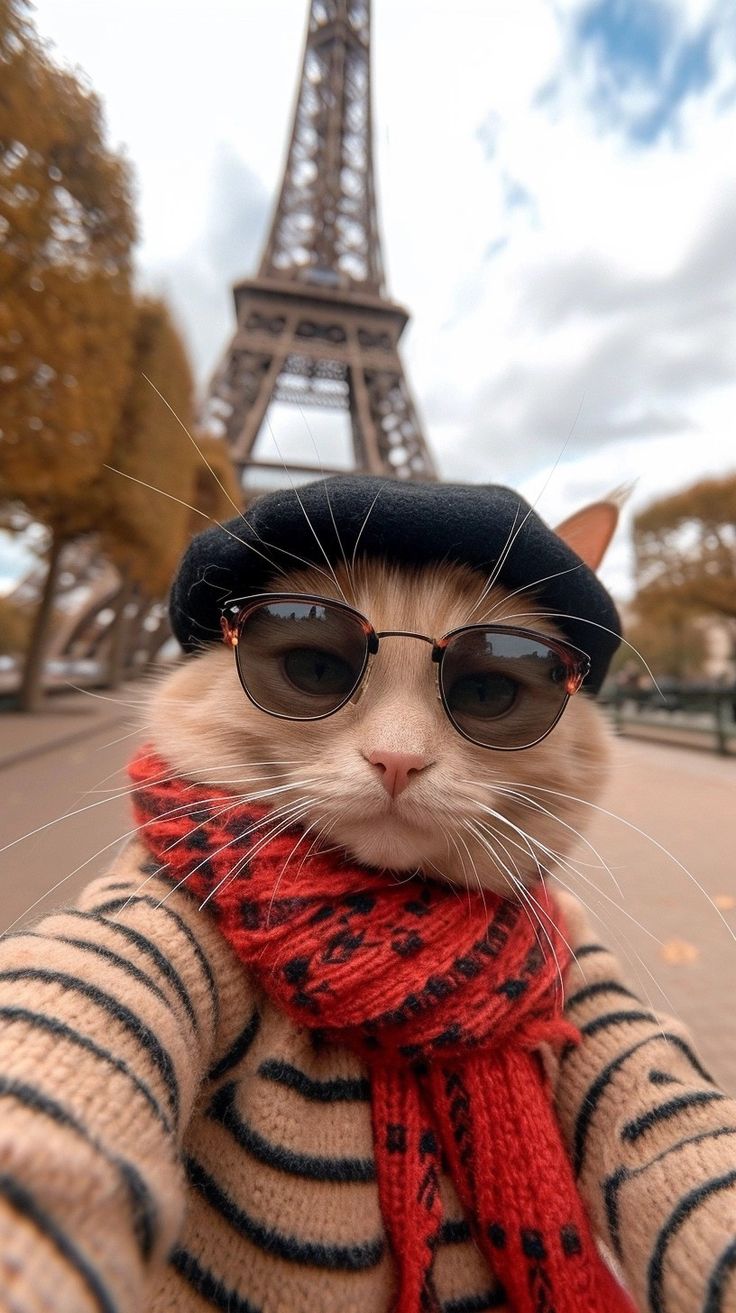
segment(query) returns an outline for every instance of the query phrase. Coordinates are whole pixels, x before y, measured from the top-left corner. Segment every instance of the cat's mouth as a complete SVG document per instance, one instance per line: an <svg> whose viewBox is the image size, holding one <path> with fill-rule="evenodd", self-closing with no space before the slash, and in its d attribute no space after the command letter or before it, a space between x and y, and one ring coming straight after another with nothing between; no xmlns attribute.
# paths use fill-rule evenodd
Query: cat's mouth
<svg viewBox="0 0 736 1313"><path fill-rule="evenodd" d="M447 846L439 826L425 814L421 816L417 809L413 808L413 815L407 816L400 799L387 799L388 805L358 819L349 812L343 816L331 827L330 834L332 840L340 843L360 864L375 868L405 871L417 869L427 863L431 864L446 856Z"/></svg>

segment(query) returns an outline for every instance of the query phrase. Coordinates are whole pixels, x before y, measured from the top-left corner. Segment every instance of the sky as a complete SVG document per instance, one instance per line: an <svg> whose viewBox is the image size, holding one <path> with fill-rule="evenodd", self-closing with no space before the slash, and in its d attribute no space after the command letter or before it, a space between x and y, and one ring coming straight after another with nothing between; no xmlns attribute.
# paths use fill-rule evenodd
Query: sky
<svg viewBox="0 0 736 1313"><path fill-rule="evenodd" d="M736 151L736 8L727 0L373 0L373 73L378 193L390 295L408 307L413 319L403 339L405 364L443 478L508 483L539 502L539 512L551 523L622 484L634 484L626 517L658 496L704 476L736 470ZM104 103L111 142L123 146L135 169L141 230L138 263L140 285L169 297L191 347L199 380L206 381L233 328L229 283L255 271L283 161L300 63L306 0L36 0L36 23L60 59L82 68ZM629 539L625 523L604 567L604 580L621 597L632 591ZM301 416L277 412L274 422L283 452L310 458ZM330 427L311 422L323 460L336 457Z"/></svg>

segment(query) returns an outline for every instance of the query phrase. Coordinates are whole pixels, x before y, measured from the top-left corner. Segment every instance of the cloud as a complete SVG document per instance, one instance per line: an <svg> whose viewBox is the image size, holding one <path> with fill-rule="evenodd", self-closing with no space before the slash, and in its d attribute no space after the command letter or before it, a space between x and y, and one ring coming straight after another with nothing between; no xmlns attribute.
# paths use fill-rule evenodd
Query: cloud
<svg viewBox="0 0 736 1313"><path fill-rule="evenodd" d="M231 287L236 280L251 275L264 239L271 203L263 184L250 167L227 143L221 143L214 162L209 213L203 230L187 250L170 260L154 264L144 273L145 281L167 297L177 313L187 336L200 383L207 379L235 328Z"/></svg>

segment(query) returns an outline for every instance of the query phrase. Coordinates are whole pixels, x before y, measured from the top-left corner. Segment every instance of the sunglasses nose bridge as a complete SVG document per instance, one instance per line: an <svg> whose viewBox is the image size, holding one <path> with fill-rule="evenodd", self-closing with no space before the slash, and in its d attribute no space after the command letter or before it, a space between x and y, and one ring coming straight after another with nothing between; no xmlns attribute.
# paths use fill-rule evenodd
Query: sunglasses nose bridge
<svg viewBox="0 0 736 1313"><path fill-rule="evenodd" d="M432 646L432 660L434 664L435 678L435 688L437 700L442 701L439 674L442 648L432 637L413 631L394 630L384 631L377 631L371 630L366 667L357 689L349 700L352 705L357 705L365 692L369 682L372 671L374 659L379 650L380 643L383 639L396 637L417 639Z"/></svg>

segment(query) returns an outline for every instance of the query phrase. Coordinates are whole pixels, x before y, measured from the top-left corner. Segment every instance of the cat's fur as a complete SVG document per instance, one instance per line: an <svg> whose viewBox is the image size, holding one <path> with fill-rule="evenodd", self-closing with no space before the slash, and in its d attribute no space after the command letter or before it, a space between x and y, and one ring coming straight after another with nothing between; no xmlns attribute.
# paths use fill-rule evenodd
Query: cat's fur
<svg viewBox="0 0 736 1313"><path fill-rule="evenodd" d="M240 687L230 649L211 647L167 677L150 704L147 729L156 751L187 777L247 794L277 786L290 786L274 796L274 803L308 802L300 822L324 842L340 844L364 865L447 877L463 886L484 886L508 893L516 877L531 881L552 867L549 852L568 854L587 808L563 794L591 801L603 781L608 757L608 731L592 700L583 693L572 698L555 730L538 746L519 752L496 752L470 744L451 726L438 698L428 644L396 636L383 640L360 698L325 720L299 723L270 717L250 703ZM322 571L294 570L273 581L276 589L345 598L368 617L376 629L405 629L437 637L465 623L510 623L560 636L544 615L535 616L532 593L510 596L497 585L476 611L484 580L475 570L445 564L413 571L374 560L363 560L351 571L338 565L331 585ZM381 786L380 769L367 759L378 750L414 753L429 763L394 800ZM530 784L560 791L558 796L525 791ZM525 798L511 798L502 789L519 789ZM480 828L485 843L471 831Z"/></svg>

